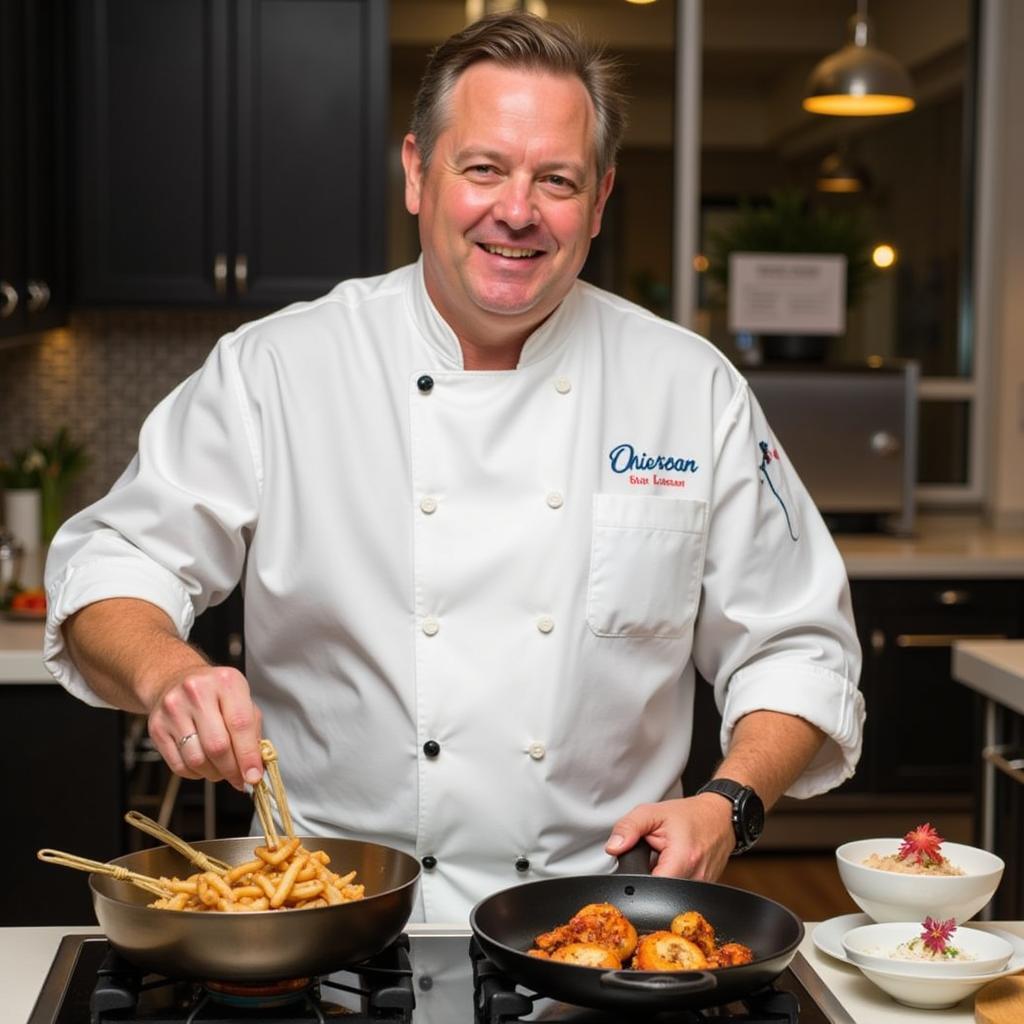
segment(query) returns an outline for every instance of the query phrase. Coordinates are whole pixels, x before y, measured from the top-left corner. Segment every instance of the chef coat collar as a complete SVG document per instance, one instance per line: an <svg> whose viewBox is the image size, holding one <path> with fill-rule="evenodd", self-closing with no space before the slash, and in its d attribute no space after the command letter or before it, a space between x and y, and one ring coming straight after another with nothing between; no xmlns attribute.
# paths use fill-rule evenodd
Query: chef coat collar
<svg viewBox="0 0 1024 1024"><path fill-rule="evenodd" d="M423 271L422 254L417 261L411 287L407 291L408 309L423 338L447 366L457 369L463 369L463 353L456 334L437 309L427 291ZM566 343L575 310L579 301L578 294L580 286L578 280L557 309L526 339L516 368L521 368L541 361L562 348Z"/></svg>

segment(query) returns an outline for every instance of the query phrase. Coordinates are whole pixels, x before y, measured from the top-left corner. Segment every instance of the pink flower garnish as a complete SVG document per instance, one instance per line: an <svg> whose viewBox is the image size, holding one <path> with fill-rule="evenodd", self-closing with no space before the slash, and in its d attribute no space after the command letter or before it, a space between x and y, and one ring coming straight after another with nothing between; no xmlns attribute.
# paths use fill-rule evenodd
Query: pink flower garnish
<svg viewBox="0 0 1024 1024"><path fill-rule="evenodd" d="M957 927L955 917L943 922L939 922L927 916L922 924L924 931L920 934L925 946L936 953L941 954L945 951L949 940Z"/></svg>
<svg viewBox="0 0 1024 1024"><path fill-rule="evenodd" d="M934 828L929 823L925 823L908 832L902 841L897 854L898 859L907 860L925 866L942 863L944 859L940 851L941 844L944 840Z"/></svg>

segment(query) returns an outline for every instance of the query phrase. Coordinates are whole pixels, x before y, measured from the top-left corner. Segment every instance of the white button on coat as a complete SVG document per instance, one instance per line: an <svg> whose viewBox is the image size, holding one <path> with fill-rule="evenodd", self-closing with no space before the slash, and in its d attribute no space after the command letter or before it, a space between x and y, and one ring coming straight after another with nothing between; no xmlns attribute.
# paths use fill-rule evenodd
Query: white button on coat
<svg viewBox="0 0 1024 1024"><path fill-rule="evenodd" d="M538 619L536 624L539 631L544 634L549 634L554 630L555 624L553 619L549 616L543 616Z"/></svg>
<svg viewBox="0 0 1024 1024"><path fill-rule="evenodd" d="M556 491L551 491L546 497L547 505L552 509L558 509L562 507L564 503L564 500L562 494Z"/></svg>
<svg viewBox="0 0 1024 1024"><path fill-rule="evenodd" d="M428 515L432 514L437 510L438 504L436 499L431 496L424 496L420 502L420 508L423 513Z"/></svg>
<svg viewBox="0 0 1024 1024"><path fill-rule="evenodd" d="M428 617L422 621L422 632L429 637L433 637L439 632L440 626L437 620L431 617Z"/></svg>
<svg viewBox="0 0 1024 1024"><path fill-rule="evenodd" d="M544 745L538 742L534 742L529 745L527 751L531 759L538 761L543 759L546 753L546 749Z"/></svg>

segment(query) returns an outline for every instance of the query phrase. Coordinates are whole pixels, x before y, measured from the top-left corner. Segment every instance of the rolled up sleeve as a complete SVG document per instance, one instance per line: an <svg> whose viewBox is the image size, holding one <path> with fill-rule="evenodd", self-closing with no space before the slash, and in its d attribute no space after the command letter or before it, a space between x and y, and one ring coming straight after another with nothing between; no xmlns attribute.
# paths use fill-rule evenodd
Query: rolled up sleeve
<svg viewBox="0 0 1024 1024"><path fill-rule="evenodd" d="M164 610L183 639L187 638L197 614L226 598L241 577L249 538L257 518L260 489L259 438L246 399L230 335L216 346L203 367L171 393L151 412L140 432L138 453L107 495L67 521L57 533L49 551L45 573L48 607L43 654L44 662L55 679L77 697L94 706L109 706L94 694L68 655L60 626L70 615L99 600L136 597Z"/></svg>
<svg viewBox="0 0 1024 1024"><path fill-rule="evenodd" d="M768 710L800 716L826 733L827 742L786 795L803 798L831 790L853 774L860 755L865 709L858 685L861 662L845 568L829 532L746 385L741 383L721 420L716 435L715 489L710 520L700 614L695 628L694 659L699 672L714 686L716 703L722 715L721 738L723 752L728 750L736 723L751 711Z"/></svg>

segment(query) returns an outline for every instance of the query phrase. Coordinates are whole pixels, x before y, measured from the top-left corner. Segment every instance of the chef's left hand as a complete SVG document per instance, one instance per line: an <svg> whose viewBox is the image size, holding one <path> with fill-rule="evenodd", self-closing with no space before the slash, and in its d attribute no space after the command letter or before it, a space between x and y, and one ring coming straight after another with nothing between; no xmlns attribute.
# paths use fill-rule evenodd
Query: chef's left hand
<svg viewBox="0 0 1024 1024"><path fill-rule="evenodd" d="M655 875L713 881L720 876L736 843L731 817L731 804L715 794L701 794L695 796L639 805L615 823L605 850L610 854L619 857L643 838L657 854L657 861L651 872Z"/></svg>

